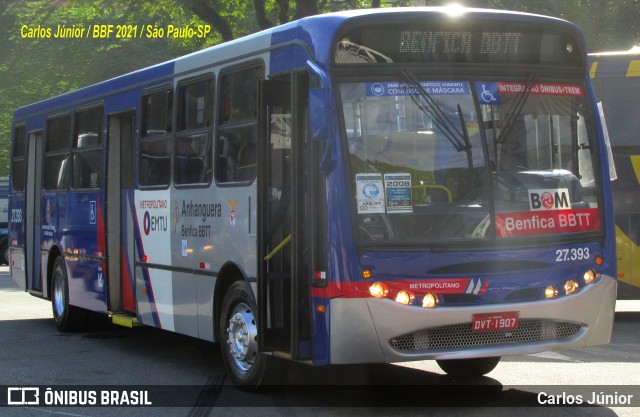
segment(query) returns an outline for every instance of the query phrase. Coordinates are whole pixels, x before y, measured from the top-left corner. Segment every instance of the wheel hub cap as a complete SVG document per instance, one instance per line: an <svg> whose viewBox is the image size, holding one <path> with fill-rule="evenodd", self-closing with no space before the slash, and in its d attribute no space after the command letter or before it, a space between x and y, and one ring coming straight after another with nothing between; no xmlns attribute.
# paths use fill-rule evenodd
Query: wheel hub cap
<svg viewBox="0 0 640 417"><path fill-rule="evenodd" d="M257 353L257 330L255 317L250 307L243 303L235 307L229 319L227 330L227 343L229 346L229 353L231 358L237 367L244 371L248 370L253 366Z"/></svg>
<svg viewBox="0 0 640 417"><path fill-rule="evenodd" d="M57 315L60 316L64 314L64 305L65 307L64 300L65 298L63 285L62 285L61 281L63 278L60 273L55 275L54 280L54 293L53 295L54 299L54 303Z"/></svg>

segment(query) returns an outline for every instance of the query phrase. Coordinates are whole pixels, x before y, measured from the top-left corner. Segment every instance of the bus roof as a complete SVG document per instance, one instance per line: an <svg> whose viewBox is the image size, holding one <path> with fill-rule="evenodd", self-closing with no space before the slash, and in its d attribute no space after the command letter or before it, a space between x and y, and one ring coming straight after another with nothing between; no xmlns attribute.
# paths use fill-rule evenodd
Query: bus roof
<svg viewBox="0 0 640 417"><path fill-rule="evenodd" d="M198 51L161 63L144 68L54 97L18 108L14 114L14 120L20 121L29 117L87 103L107 94L115 94L128 90L168 82L173 76L190 69L218 64L250 56L278 45L290 44L295 42L300 46L304 45L312 57L323 64L329 64L333 37L337 29L347 21L364 17L373 17L391 14L442 14L450 18L454 18L464 15L482 20L508 15L518 20L537 23L554 22L574 31L582 36L576 26L569 22L558 18L520 12L459 7L407 7L372 9L363 9L330 13L308 17Z"/></svg>

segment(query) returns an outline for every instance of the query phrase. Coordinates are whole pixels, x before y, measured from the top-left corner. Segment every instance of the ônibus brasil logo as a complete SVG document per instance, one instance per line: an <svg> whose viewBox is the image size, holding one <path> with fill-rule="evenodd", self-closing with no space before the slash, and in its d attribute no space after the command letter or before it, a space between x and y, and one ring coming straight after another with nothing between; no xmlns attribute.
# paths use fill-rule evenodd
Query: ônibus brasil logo
<svg viewBox="0 0 640 417"><path fill-rule="evenodd" d="M570 207L569 193L567 188L560 189L539 189L529 190L529 196L530 210L534 211L543 210L556 210L569 209Z"/></svg>

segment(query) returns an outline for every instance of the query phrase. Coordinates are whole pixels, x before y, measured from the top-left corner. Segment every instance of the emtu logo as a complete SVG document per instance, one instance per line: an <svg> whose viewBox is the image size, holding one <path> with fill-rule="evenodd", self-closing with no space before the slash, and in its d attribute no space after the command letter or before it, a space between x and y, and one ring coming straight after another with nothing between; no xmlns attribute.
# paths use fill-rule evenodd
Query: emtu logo
<svg viewBox="0 0 640 417"><path fill-rule="evenodd" d="M563 188L561 189L541 189L529 190L529 196L530 210L534 211L543 210L561 210L570 208L569 192L567 188Z"/></svg>

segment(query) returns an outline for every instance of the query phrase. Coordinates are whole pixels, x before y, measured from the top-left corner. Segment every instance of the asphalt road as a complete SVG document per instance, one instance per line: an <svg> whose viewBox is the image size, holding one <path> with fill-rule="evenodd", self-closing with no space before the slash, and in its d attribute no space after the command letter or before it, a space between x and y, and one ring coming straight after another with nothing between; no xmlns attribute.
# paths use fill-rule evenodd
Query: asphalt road
<svg viewBox="0 0 640 417"><path fill-rule="evenodd" d="M640 409L619 404L584 407L550 407L549 401L571 401L582 395L585 402L593 395L609 395L621 401L633 394L632 402L640 407L640 302L619 303L612 341L609 345L580 349L503 358L497 368L486 377L470 381L450 380L432 360L398 365L346 366L317 368L298 364L284 367L286 385L257 393L247 393L237 390L225 376L216 345L184 336L149 328L126 329L107 324L73 334L58 334L52 319L50 303L31 296L19 290L9 276L7 267L0 267L0 390L18 387L39 387L41 401L47 387L60 396L47 404L18 406L0 404L0 415L13 416L199 416L230 415L239 416L345 415L514 416L584 416L640 416ZM136 391L154 404L134 407L70 406L53 404L72 401L68 395L76 395L76 401L87 400L93 392L99 405L105 392L116 391L116 405L126 394L130 403ZM9 392L0 392L0 398L9 398ZM540 400L548 404L536 407Z"/></svg>

